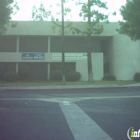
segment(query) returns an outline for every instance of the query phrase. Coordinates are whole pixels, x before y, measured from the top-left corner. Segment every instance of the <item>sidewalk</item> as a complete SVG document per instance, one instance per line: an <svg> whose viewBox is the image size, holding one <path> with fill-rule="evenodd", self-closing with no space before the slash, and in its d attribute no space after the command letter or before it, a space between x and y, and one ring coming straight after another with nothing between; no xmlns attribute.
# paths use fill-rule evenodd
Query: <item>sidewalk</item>
<svg viewBox="0 0 140 140"><path fill-rule="evenodd" d="M112 84L100 85L69 85L53 86L10 86L0 87L0 91L7 90L59 90L72 89L70 90L75 89L105 89L109 88L107 89L112 88L131 88L136 87L140 88L140 83L136 83L138 84L121 85Z"/></svg>

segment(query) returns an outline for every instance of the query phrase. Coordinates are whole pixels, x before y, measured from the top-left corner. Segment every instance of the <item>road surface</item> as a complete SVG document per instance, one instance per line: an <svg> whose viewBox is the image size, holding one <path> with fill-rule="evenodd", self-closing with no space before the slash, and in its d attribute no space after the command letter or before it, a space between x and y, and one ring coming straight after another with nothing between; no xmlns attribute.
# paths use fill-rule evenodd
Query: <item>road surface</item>
<svg viewBox="0 0 140 140"><path fill-rule="evenodd" d="M8 140L12 139L17 140L128 140L127 133L128 129L133 127L136 132L140 129L140 88L115 88L113 89L100 89L96 90L92 89L80 90L50 90L10 91L0 91L0 140Z"/></svg>

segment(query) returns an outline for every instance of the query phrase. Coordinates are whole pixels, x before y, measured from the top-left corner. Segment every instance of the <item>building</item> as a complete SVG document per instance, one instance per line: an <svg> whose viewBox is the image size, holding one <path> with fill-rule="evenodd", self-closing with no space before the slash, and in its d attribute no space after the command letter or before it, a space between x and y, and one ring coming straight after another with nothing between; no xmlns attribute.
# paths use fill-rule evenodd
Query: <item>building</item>
<svg viewBox="0 0 140 140"><path fill-rule="evenodd" d="M61 61L61 38L58 32L52 33L51 22L39 21L16 21L17 25L15 28L11 27L11 22L7 28L6 34L0 36L0 65L5 64L8 66L12 65L13 69L17 72L19 71L19 66L24 63L28 64L30 66L31 72L30 78L34 80L41 80L50 78L50 73L53 68L53 64L60 63ZM132 80L135 73L140 71L140 45L139 41L133 42L126 36L120 35L115 30L120 27L118 23L110 23L108 24L104 24L104 30L102 34L98 35L92 35L92 56L93 70L94 80L102 80L105 73L109 73L116 76L116 80ZM81 77L81 81L87 81L88 77L87 72L87 50L85 36L78 34L67 34L65 38L65 53L66 51L65 58L67 63L75 65L76 71L80 72L82 76ZM81 28L81 29L85 27L85 23L76 22L72 24Z"/></svg>

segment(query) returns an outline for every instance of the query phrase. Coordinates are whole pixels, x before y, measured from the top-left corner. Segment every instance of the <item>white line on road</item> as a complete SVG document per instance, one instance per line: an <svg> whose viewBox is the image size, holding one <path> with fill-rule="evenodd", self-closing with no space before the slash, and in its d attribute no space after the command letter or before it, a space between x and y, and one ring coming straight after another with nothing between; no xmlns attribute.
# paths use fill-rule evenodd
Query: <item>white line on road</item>
<svg viewBox="0 0 140 140"><path fill-rule="evenodd" d="M50 98L21 98L23 97L19 98L11 98L13 97L9 98L0 98L0 100L19 100L17 101L24 100L29 100L27 101L31 100L42 101L54 102L58 103L62 103L66 105L66 104L68 105L74 102L84 101L85 100L94 99L98 100L103 99L120 99L135 98L140 98L140 95L132 95L134 96L129 95L127 96L99 96L85 97L77 97L63 98L56 98L58 97Z"/></svg>
<svg viewBox="0 0 140 140"><path fill-rule="evenodd" d="M93 99L115 99L128 98L140 98L139 94L138 96L136 95L137 96L133 95L135 96L110 96L98 97L93 97Z"/></svg>
<svg viewBox="0 0 140 140"><path fill-rule="evenodd" d="M75 139L76 140L112 140L112 138L105 132L100 128L98 124L97 124L83 111L75 104L73 103L68 106L65 105L61 103L59 103L60 106L62 111L64 114L67 122L73 135Z"/></svg>
<svg viewBox="0 0 140 140"><path fill-rule="evenodd" d="M69 105L71 104L67 101L66 101L61 102L65 105Z"/></svg>

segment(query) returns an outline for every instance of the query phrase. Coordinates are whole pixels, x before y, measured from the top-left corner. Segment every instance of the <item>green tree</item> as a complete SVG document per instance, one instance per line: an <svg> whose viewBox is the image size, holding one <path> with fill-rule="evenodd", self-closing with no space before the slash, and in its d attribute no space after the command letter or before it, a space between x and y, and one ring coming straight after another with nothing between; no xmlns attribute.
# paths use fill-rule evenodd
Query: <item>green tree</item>
<svg viewBox="0 0 140 140"><path fill-rule="evenodd" d="M123 18L123 21L119 22L120 26L120 27L121 28L116 30L120 33L118 34L123 34L128 36L132 39L130 40L134 40L135 41L140 39L140 0L127 0L125 5L121 7L120 11Z"/></svg>
<svg viewBox="0 0 140 140"><path fill-rule="evenodd" d="M32 17L34 21L39 21L43 20L43 21L47 19L48 19L51 14L51 12L50 11L46 11L46 10L43 4L41 3L39 8L38 9L34 6L32 10Z"/></svg>
<svg viewBox="0 0 140 140"><path fill-rule="evenodd" d="M64 41L65 33L66 35L69 31L70 33L70 29L72 26L72 22L67 22L66 26L65 24L65 20L64 18L66 14L67 16L67 13L71 11L69 8L64 8L64 3L67 1L65 0L61 0L61 24L59 24L60 22L58 24L57 19L55 21L53 17L52 19L52 24L53 22L52 27L54 33L56 29L56 28L60 28L58 29L60 34L61 34L61 41L62 57L62 84L66 84L66 77L65 62L65 50Z"/></svg>
<svg viewBox="0 0 140 140"><path fill-rule="evenodd" d="M87 62L88 66L88 80L89 82L93 82L94 81L93 78L92 64L91 53L91 36L94 34L98 35L102 33L103 31L103 25L99 22L104 22L108 23L109 22L108 19L108 15L103 14L105 13L100 12L100 9L107 9L106 3L105 2L101 2L101 0L87 0L87 2L83 3L79 1L77 4L81 4L82 6L79 16L83 18L83 20L87 22L86 27L86 28L82 30L77 27L73 27L73 31L75 31L72 33L78 33L78 34L80 33L87 36L87 58L88 64Z"/></svg>
<svg viewBox="0 0 140 140"><path fill-rule="evenodd" d="M13 1L15 0L0 0L0 34L2 34L6 31L6 27L5 26L11 19L11 15L16 13L19 8L16 2ZM11 24L14 25L14 24L15 23Z"/></svg>
<svg viewBox="0 0 140 140"><path fill-rule="evenodd" d="M57 32L57 30L60 35L61 33L61 41L62 57L62 84L66 84L66 80L65 65L65 53L64 38L66 33L70 32L70 27L72 26L72 22L68 22L66 26L65 27L65 23L64 16L68 14L67 13L71 11L69 8L64 8L64 3L68 1L66 0L61 0L61 5L59 4L57 4L57 6L61 6L61 12L56 13L60 15L61 15L61 22L53 16L51 12L49 11L50 10L46 11L44 6L43 5L42 3L39 8L33 7L32 14L32 18L35 20L44 20L48 19L49 16L51 16L52 25L52 29L53 33ZM52 6L49 7L53 8Z"/></svg>

